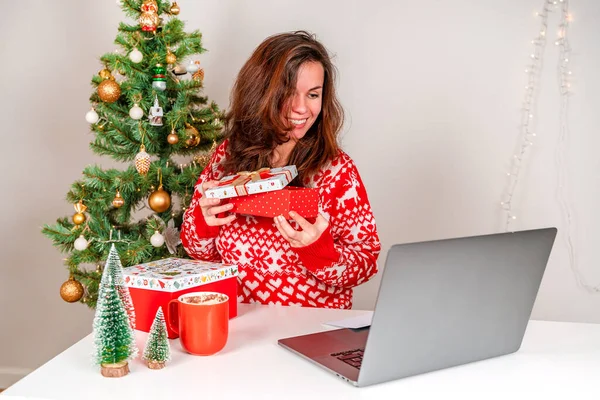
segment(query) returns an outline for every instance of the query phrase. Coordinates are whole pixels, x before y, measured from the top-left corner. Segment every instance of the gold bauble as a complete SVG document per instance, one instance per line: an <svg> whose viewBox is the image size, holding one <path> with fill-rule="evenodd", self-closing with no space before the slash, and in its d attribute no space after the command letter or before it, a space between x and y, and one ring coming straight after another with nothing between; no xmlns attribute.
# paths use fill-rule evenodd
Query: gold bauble
<svg viewBox="0 0 600 400"><path fill-rule="evenodd" d="M177 58L174 53L173 53L170 51L169 50L166 56L166 60L167 64L174 64L177 62Z"/></svg>
<svg viewBox="0 0 600 400"><path fill-rule="evenodd" d="M174 145L178 143L179 142L179 138L175 131L176 130L172 130L170 134L167 136L167 140L169 144Z"/></svg>
<svg viewBox="0 0 600 400"><path fill-rule="evenodd" d="M185 128L187 138L186 141L186 145L189 147L193 147L197 146L200 142L200 135L197 129L191 125L187 123L185 124L186 128L186 130Z"/></svg>
<svg viewBox="0 0 600 400"><path fill-rule="evenodd" d="M186 145L189 147L193 147L197 146L200 142L200 137L198 136L190 136L186 141Z"/></svg>
<svg viewBox="0 0 600 400"><path fill-rule="evenodd" d="M114 80L114 78L111 73L111 71L105 68L100 71L99 72L99 76L103 79L110 79Z"/></svg>
<svg viewBox="0 0 600 400"><path fill-rule="evenodd" d="M170 13L173 15L178 15L180 13L180 9L176 1L175 0L170 8Z"/></svg>
<svg viewBox="0 0 600 400"><path fill-rule="evenodd" d="M85 214L81 213L75 213L72 218L73 223L77 224L75 225L80 225L84 223L86 221L86 217Z"/></svg>
<svg viewBox="0 0 600 400"><path fill-rule="evenodd" d="M107 103L112 103L118 100L121 93L121 89L119 85L115 80L106 79L98 85L98 94L101 100Z"/></svg>
<svg viewBox="0 0 600 400"><path fill-rule="evenodd" d="M125 202L119 191L117 189L115 198L112 200L112 204L115 208L119 208L124 205Z"/></svg>
<svg viewBox="0 0 600 400"><path fill-rule="evenodd" d="M148 204L152 210L159 213L168 210L171 204L171 198L168 192L164 191L162 185L159 185L158 189L151 194L148 199Z"/></svg>
<svg viewBox="0 0 600 400"><path fill-rule="evenodd" d="M204 77L204 70L201 68L192 75L192 76L194 80L199 81L203 81Z"/></svg>
<svg viewBox="0 0 600 400"><path fill-rule="evenodd" d="M79 301L82 297L84 293L84 289L81 283L75 279L71 276L68 280L63 283L60 288L60 295L63 300L70 303Z"/></svg>
<svg viewBox="0 0 600 400"><path fill-rule="evenodd" d="M186 141L186 145L189 147L194 147L198 145L200 141L200 140L199 136L190 136Z"/></svg>

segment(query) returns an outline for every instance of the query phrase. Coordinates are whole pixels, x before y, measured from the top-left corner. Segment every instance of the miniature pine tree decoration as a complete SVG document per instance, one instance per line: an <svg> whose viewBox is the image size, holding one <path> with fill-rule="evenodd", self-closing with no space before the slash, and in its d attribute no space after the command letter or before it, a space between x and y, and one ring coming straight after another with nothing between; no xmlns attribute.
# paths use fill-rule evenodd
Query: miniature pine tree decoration
<svg viewBox="0 0 600 400"><path fill-rule="evenodd" d="M107 262L112 262L110 271L112 274L113 281L117 289L118 294L128 315L129 323L132 329L136 328L135 320L136 320L133 304L129 290L125 283L123 272L123 268L118 254L114 248L114 244L113 244L110 251Z"/></svg>
<svg viewBox="0 0 600 400"><path fill-rule="evenodd" d="M112 243L109 255L102 277L99 289L97 306L93 323L94 353L94 361L101 366L102 375L108 377L120 377L129 373L128 360L136 357L137 353L134 333L129 323L127 313L120 298L114 278L117 274L114 270L118 268L118 255Z"/></svg>
<svg viewBox="0 0 600 400"><path fill-rule="evenodd" d="M147 364L150 369L162 369L165 365L166 362L170 360L170 346L167 334L167 329L162 308L163 307L159 307L149 333L143 355L143 359L146 360Z"/></svg>
<svg viewBox="0 0 600 400"><path fill-rule="evenodd" d="M184 24L177 16L181 11L178 5L165 0L122 0L120 6L131 21L120 23L115 41L118 50L111 49L100 57L99 71L92 79L91 109L85 117L94 136L90 146L93 152L126 164L121 168L105 169L98 165L90 165L83 170L83 177L73 183L66 197L75 209L75 214L59 218L55 225L44 225L43 232L61 252L66 253L67 277L74 277L71 286L81 283L85 289L77 292L77 297L62 293L66 301L82 301L92 308L96 306L101 269L89 270L80 265L97 264L105 255L102 243L108 241L110 231L116 228L129 243L128 250L120 255L124 267L173 256L189 258L178 240L183 213L191 200L197 179L222 136L223 116L217 105L202 94L204 72L196 56L204 52L200 31L184 32Z"/></svg>

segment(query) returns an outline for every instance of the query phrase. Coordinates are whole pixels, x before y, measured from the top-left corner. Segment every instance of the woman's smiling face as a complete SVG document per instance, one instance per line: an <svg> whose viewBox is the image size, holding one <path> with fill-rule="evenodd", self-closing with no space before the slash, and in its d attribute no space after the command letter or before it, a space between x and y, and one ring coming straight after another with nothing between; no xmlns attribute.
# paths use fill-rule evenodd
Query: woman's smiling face
<svg viewBox="0 0 600 400"><path fill-rule="evenodd" d="M320 62L307 62L299 67L297 79L296 90L289 101L289 107L286 107L287 111L284 116L287 125L293 126L293 128L289 133L290 138L298 140L302 138L314 123L318 117L321 111L324 80L324 69Z"/></svg>

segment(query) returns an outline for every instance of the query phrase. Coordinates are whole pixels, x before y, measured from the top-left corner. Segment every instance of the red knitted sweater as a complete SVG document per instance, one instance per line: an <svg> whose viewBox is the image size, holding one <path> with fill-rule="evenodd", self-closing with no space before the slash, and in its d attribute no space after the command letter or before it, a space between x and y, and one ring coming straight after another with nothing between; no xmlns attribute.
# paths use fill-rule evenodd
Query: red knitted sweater
<svg viewBox="0 0 600 400"><path fill-rule="evenodd" d="M216 150L209 163L200 176L190 206L185 212L181 232L182 244L192 258L238 265L239 273L238 302L338 308L352 308L352 288L369 280L377 271L377 261L381 248L374 218L365 190L356 167L350 157L341 150L331 164L305 182L305 186L319 189L319 210L329 222L329 227L314 244L301 248L293 248L279 233L272 218L240 215L230 224L219 227L211 227L206 224L199 205L201 183L207 180L218 180L225 175L220 163L226 155L226 140ZM293 228L300 229L295 221L289 221Z"/></svg>

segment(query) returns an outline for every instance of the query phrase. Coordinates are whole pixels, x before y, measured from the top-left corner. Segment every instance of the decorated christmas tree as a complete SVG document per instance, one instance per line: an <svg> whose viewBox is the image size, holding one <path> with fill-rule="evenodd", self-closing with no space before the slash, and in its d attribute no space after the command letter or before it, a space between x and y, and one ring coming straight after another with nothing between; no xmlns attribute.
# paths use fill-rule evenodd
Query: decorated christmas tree
<svg viewBox="0 0 600 400"><path fill-rule="evenodd" d="M160 369L164 367L166 362L170 360L170 346L167 334L167 329L162 308L163 307L159 307L149 333L143 355L143 359L146 360L148 367L152 369Z"/></svg>
<svg viewBox="0 0 600 400"><path fill-rule="evenodd" d="M179 232L183 213L191 200L195 183L221 136L223 114L215 104L202 95L204 73L196 56L205 51L198 30L187 34L179 17L179 5L163 0L122 0L120 4L125 14L133 20L120 23L115 41L118 49L102 55L98 74L92 77L93 92L90 97L92 108L85 116L94 136L90 146L93 152L123 162L123 169L103 168L99 165L89 165L84 169L82 178L73 183L66 196L68 202L74 204L75 214L57 219L55 224L44 226L43 231L63 253L67 253L66 262L69 278L61 288L61 296L68 302L86 302L92 309L96 306L98 287L102 272L102 261L106 256L106 250L102 243L107 241L111 232L115 230L128 245L121 255L123 265L128 266L172 256L188 257L180 245Z"/></svg>
<svg viewBox="0 0 600 400"><path fill-rule="evenodd" d="M97 306L93 323L93 336L95 349L94 354L94 362L101 366L101 374L108 377L118 377L126 375L129 371L128 360L135 358L138 352L135 342L135 335L130 325L126 310L120 298L115 277L119 274L117 270L121 268L118 255L114 245L112 243L99 288Z"/></svg>

